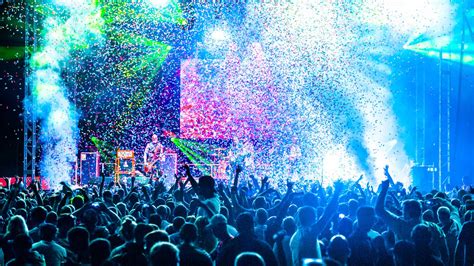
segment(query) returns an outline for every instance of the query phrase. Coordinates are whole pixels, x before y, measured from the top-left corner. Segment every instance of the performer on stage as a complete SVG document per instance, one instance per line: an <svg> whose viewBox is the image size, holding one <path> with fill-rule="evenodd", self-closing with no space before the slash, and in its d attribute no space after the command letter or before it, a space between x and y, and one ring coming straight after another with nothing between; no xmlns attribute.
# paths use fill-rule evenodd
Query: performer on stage
<svg viewBox="0 0 474 266"><path fill-rule="evenodd" d="M151 142L147 144L144 153L144 169L146 174L151 178L159 178L162 174L161 163L164 159L164 147L158 140L158 136L155 134L153 134Z"/></svg>

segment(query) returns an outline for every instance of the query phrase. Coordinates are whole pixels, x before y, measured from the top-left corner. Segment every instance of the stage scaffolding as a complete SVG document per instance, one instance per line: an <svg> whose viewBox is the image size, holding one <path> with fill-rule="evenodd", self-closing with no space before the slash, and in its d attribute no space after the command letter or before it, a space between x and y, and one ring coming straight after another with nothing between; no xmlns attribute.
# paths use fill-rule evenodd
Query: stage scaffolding
<svg viewBox="0 0 474 266"><path fill-rule="evenodd" d="M452 59L454 55L450 48L446 49L440 49L437 61L438 62L421 58L419 63L416 65L415 102L415 160L416 166L424 169L426 179L430 177L431 187L440 190L445 189L447 185L451 183L450 177L451 173L451 142L452 102L453 82L454 76L457 72L454 68L454 63ZM429 78L437 75L437 83L430 83ZM437 74L435 68L429 65L434 63L437 64ZM436 119L429 119L430 115L435 115ZM431 126L436 124L436 128ZM435 109L429 109L435 107Z"/></svg>
<svg viewBox="0 0 474 266"><path fill-rule="evenodd" d="M437 176L438 180L433 180L433 185L439 190L445 189L447 185L451 183L450 179L451 171L451 113L451 97L453 88L452 83L453 76L452 65L452 58L453 54L451 48L449 48L445 51L441 48L439 55L439 68L438 103L438 174Z"/></svg>
<svg viewBox="0 0 474 266"><path fill-rule="evenodd" d="M452 44L445 47L440 47L437 62L422 58L416 66L415 89L416 89L415 126L415 162L417 166L425 168L427 173L431 178L432 189L444 190L450 187L451 183L452 168L451 166L453 153L451 148L454 146L452 135L458 131L456 126L452 126L453 121L457 121L458 112L457 108L453 110L453 102L459 102L462 96L462 91L464 74L463 70L464 66L464 57L466 50L466 40L468 33L473 42L474 38L469 18L466 14L473 10L463 6L461 11L462 17L462 24L449 34L453 35L461 33L461 38L460 43ZM430 82L429 77L434 75L433 69L429 64L437 63L437 85L429 86ZM429 114L436 114L437 121L427 121ZM430 110L426 108L433 108L433 100L436 100L436 110ZM429 128L434 122L437 125L436 130ZM436 153L435 157L426 155L430 153ZM432 140L428 135L433 136ZM430 99L432 97L436 97L436 99ZM459 54L459 58L455 57Z"/></svg>
<svg viewBox="0 0 474 266"><path fill-rule="evenodd" d="M28 176L35 177L36 175L37 162L36 161L38 148L37 143L37 119L33 100L28 105L24 103L23 119L24 127L23 167L23 175L24 181ZM38 20L36 12L37 0L33 0L31 1L24 1L25 7L25 33L24 38L25 42L24 65L24 101L28 101L32 93L33 89L32 83L30 78L31 72L30 60L31 56L37 49L38 44L37 41L37 26Z"/></svg>

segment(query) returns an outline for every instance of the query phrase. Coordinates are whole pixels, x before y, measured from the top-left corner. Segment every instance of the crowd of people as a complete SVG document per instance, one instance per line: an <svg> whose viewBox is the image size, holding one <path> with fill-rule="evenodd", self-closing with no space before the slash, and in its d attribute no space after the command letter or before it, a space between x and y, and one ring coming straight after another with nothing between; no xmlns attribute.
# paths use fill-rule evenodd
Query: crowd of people
<svg viewBox="0 0 474 266"><path fill-rule="evenodd" d="M295 184L289 181L281 187L271 187L267 177L261 179L251 176L249 180L240 179L241 167L237 167L232 184L218 183L210 176L193 177L188 166L182 176L176 176L174 185L168 189L161 181L151 180L146 184L135 184L135 179L131 178L131 184L115 183L105 184L104 176L100 184L73 189L64 182L60 191L41 191L35 181L27 186L21 180L0 190L1 223L0 258L1 265L194 265L240 266L245 265L265 266L345 265L474 265L474 204L471 187L460 188L447 192L433 191L423 194L414 187L405 188L393 182L390 176L375 189L371 185L362 186L359 181L335 181L333 186L323 187L317 182Z"/></svg>

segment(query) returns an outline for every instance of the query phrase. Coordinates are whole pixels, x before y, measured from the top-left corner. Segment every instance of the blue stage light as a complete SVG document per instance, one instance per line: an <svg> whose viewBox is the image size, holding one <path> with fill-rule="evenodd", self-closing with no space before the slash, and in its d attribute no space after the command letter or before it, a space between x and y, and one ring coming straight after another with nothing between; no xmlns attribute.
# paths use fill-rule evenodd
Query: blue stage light
<svg viewBox="0 0 474 266"><path fill-rule="evenodd" d="M228 39L228 37L229 37L227 32L220 28L218 28L211 32L211 38L215 41L224 41Z"/></svg>
<svg viewBox="0 0 474 266"><path fill-rule="evenodd" d="M166 7L169 3L171 1L167 0L149 0L150 3L153 7L160 8Z"/></svg>

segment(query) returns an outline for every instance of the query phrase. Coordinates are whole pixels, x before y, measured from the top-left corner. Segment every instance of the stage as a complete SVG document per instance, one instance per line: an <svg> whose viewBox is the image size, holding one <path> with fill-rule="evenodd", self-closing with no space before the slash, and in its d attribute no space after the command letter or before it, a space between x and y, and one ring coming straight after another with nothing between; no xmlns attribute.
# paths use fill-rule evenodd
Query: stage
<svg viewBox="0 0 474 266"><path fill-rule="evenodd" d="M405 185L422 184L432 188L445 189L461 184L461 177L474 175L474 129L472 104L474 100L473 39L468 29L474 20L471 6L447 1L380 1L366 0L354 2L320 1L190 1L178 0L112 1L71 1L56 0L48 2L36 1L30 5L20 2L3 4L1 13L13 20L4 30L12 33L11 43L23 43L21 55L6 47L5 73L12 73L4 80L18 80L5 110L15 121L17 129L5 135L6 150L16 144L16 160L5 161L5 175L40 176L54 188L61 181L83 184L96 181L101 174L114 179L131 176L165 175L169 179L182 173L183 164L192 165L194 175L210 175L219 180L231 180L236 165L245 166L244 176L268 177L277 184L287 180L316 180L325 186L337 179L352 180L364 175L363 182L376 185L384 178L383 168L389 164L395 180ZM154 134L163 150L145 155ZM156 172L148 172L146 167L156 160L160 156ZM21 110L21 122L11 110ZM20 31L16 24L26 24Z"/></svg>

